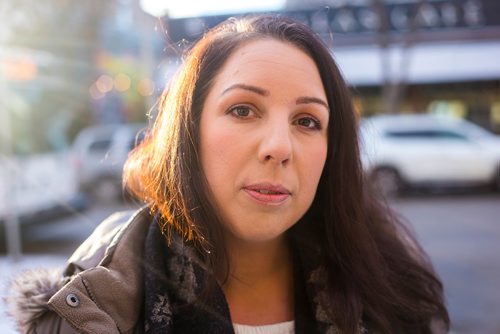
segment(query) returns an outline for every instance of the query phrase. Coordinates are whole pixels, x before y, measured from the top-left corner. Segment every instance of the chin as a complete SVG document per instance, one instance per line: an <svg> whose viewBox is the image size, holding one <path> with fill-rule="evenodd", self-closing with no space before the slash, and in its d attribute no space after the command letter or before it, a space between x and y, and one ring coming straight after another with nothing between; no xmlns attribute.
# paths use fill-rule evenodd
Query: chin
<svg viewBox="0 0 500 334"><path fill-rule="evenodd" d="M261 229L257 231L231 231L230 236L239 242L250 243L264 243L268 242L275 241L285 236L287 229L285 229L278 231L272 230L274 231L263 230Z"/></svg>

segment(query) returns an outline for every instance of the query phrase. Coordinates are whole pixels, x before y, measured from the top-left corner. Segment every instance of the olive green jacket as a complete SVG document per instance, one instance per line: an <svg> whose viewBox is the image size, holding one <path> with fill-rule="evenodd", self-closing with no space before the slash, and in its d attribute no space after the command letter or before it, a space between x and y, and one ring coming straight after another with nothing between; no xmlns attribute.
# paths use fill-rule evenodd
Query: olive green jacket
<svg viewBox="0 0 500 334"><path fill-rule="evenodd" d="M114 214L102 223L84 243L71 256L63 273L43 271L29 272L18 278L12 284L11 294L6 300L9 308L9 312L15 319L19 330L23 333L69 333L139 333L144 331L141 318L144 292L142 263L144 250L144 242L151 216L147 207L135 212L127 212Z"/></svg>
<svg viewBox="0 0 500 334"><path fill-rule="evenodd" d="M146 328L144 318L145 285L144 268L148 261L145 257L145 246L152 219L148 207L135 212L116 213L98 226L91 236L80 246L70 258L64 272L35 271L26 273L15 280L12 285L11 294L7 300L10 314L15 318L18 329L23 333L62 333L66 334L81 333L111 334L116 333L143 333ZM296 330L300 333L338 333L335 325L324 310L325 296L315 293L310 302L306 292L306 285L311 285L312 291L324 291L318 287L324 284L320 269L307 272L306 281L302 281L303 273L296 274L297 280L305 284L297 284L296 295ZM175 241L168 247L171 251L169 257L171 279L180 294L184 294L182 298L191 296L202 277L196 277L193 267L186 264L194 258L187 253L183 255L182 247L178 248ZM199 332L206 319L200 319L201 323L192 325L191 332ZM222 317L230 323L230 315L226 312ZM178 323L183 316L182 312L176 315ZM188 255L188 259L177 257ZM182 280L190 277L194 280ZM196 314L197 308L191 309ZM366 332L360 328L360 332Z"/></svg>
<svg viewBox="0 0 500 334"><path fill-rule="evenodd" d="M145 244L152 218L147 207L135 212L116 213L100 224L88 239L71 256L64 271L37 271L27 272L12 282L11 294L6 299L10 315L14 317L19 331L23 333L52 334L62 333L66 334L83 333L107 334L120 333L129 334L144 333L145 326L143 308L145 297L144 286ZM308 265L303 274L296 275L298 279L305 277L305 285L311 289L309 294L297 299L296 308L308 304L312 312L312 318L296 317L296 325L308 323L303 319L309 320L318 325L317 330L300 330L299 333L339 333L338 329L325 311L328 304L328 296L323 294L325 283L322 267L316 267L302 261L301 267ZM443 333L447 331L438 322L431 329L431 333ZM368 333L361 322L359 333ZM315 257L307 257L310 261Z"/></svg>

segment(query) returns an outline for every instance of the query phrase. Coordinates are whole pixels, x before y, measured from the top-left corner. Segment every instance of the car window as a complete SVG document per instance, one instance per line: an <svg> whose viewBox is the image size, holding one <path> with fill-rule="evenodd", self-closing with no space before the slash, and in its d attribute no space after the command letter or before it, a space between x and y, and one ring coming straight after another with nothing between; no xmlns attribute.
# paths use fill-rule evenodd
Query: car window
<svg viewBox="0 0 500 334"><path fill-rule="evenodd" d="M105 139L103 140L98 140L93 142L89 147L89 151L92 152L100 152L109 150L111 144L111 140L109 139Z"/></svg>
<svg viewBox="0 0 500 334"><path fill-rule="evenodd" d="M385 132L385 137L391 138L410 139L430 139L435 138L435 134L434 131L422 130L389 130Z"/></svg>
<svg viewBox="0 0 500 334"><path fill-rule="evenodd" d="M442 139L452 139L463 140L467 140L467 137L464 135L460 133L454 131L446 130L438 130L440 131L436 131L436 137Z"/></svg>
<svg viewBox="0 0 500 334"><path fill-rule="evenodd" d="M448 130L389 130L385 132L385 137L389 138L408 139L448 139L467 140L467 137L460 133Z"/></svg>

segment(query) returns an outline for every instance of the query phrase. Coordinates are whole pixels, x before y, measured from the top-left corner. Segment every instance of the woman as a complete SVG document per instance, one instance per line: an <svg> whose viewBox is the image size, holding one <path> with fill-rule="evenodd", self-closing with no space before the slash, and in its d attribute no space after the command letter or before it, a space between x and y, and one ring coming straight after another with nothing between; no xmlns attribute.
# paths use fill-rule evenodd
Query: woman
<svg viewBox="0 0 500 334"><path fill-rule="evenodd" d="M442 295L442 287L423 251L391 212L378 202L363 179L357 143L357 124L348 89L327 48L309 28L293 20L277 16L259 16L237 20L232 19L209 31L191 50L177 76L163 95L158 116L147 138L129 157L124 175L129 190L149 205L133 215L119 214L106 220L73 255L63 275L54 282L45 275L35 283L32 275L18 281L19 294L32 298L27 304L14 296L12 308L21 330L39 333L234 333L418 333L447 332L449 321Z"/></svg>

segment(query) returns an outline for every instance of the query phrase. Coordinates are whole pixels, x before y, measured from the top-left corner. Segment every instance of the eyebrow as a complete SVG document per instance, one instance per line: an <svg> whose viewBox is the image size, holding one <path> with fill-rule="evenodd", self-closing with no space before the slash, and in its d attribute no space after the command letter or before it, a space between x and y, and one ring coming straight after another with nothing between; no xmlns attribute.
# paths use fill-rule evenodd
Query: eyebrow
<svg viewBox="0 0 500 334"><path fill-rule="evenodd" d="M236 89L241 89L250 91L263 96L267 96L269 95L269 91L262 88L251 85L241 84L234 84L224 90L221 95L223 95L229 91Z"/></svg>
<svg viewBox="0 0 500 334"><path fill-rule="evenodd" d="M222 95L226 94L229 91L236 89L240 89L247 90L262 96L270 96L270 92L267 90L256 86L244 84L234 84L224 90L221 94ZM328 104L323 100L319 98L314 97L304 96L305 97L300 97L296 99L296 104L308 104L313 103L318 104L325 107L328 111L330 110Z"/></svg>
<svg viewBox="0 0 500 334"><path fill-rule="evenodd" d="M305 96L307 97L300 97L296 100L296 104L306 104L315 103L324 106L327 110L331 110L330 109L327 103L323 100L319 98L313 97L309 97Z"/></svg>

